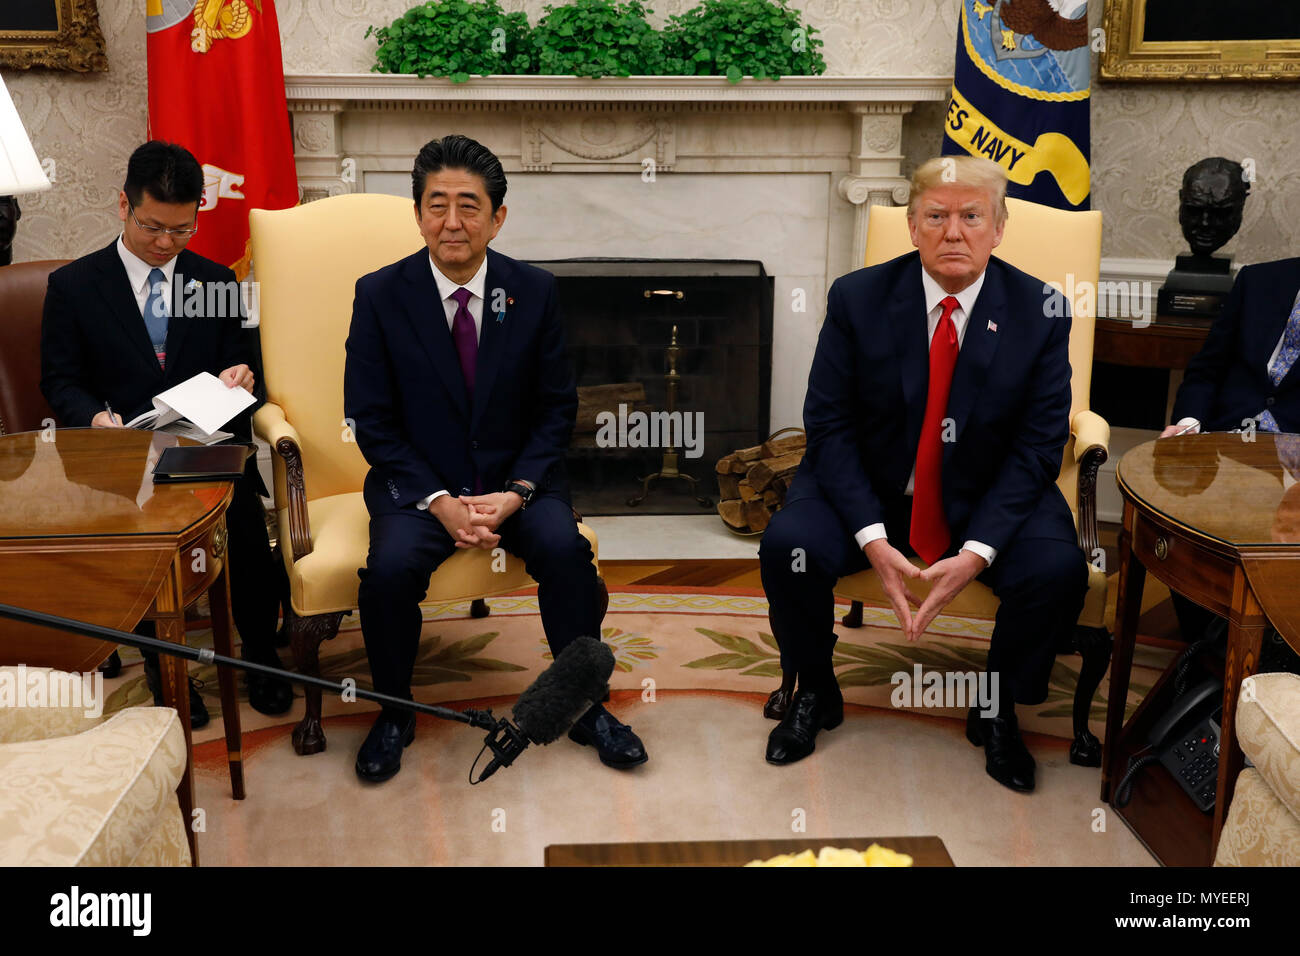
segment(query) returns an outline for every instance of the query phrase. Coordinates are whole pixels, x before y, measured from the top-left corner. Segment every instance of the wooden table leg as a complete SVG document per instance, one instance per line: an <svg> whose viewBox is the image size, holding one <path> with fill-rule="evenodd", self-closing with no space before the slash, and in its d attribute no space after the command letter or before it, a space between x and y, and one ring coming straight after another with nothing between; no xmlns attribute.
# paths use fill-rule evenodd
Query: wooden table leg
<svg viewBox="0 0 1300 956"><path fill-rule="evenodd" d="M1236 737L1235 714L1242 681L1255 673L1259 661L1266 622L1261 608L1241 566L1234 575L1232 603L1229 614L1227 653L1225 660L1223 709L1220 721L1220 752L1211 845L1211 857L1216 851L1222 828L1235 788L1236 780L1244 765L1244 758ZM1253 620L1259 623L1244 625L1243 620Z"/></svg>
<svg viewBox="0 0 1300 956"><path fill-rule="evenodd" d="M246 798L242 759L242 734L236 687L238 676L231 668L218 667L218 678L233 798L239 800ZM234 657L229 605L229 581L227 567L229 554L217 556L223 563L208 593L215 648L217 653L227 657Z"/></svg>
<svg viewBox="0 0 1300 956"><path fill-rule="evenodd" d="M185 739L185 770L177 790L178 799L190 847L193 866L199 866L197 841L193 826L194 795L193 786L192 734L190 722L189 690L187 660L168 654L159 654L159 660L164 706L173 707L177 712ZM159 591L154 603L157 638L180 644L185 644L185 626L178 555L173 560L167 576Z"/></svg>
<svg viewBox="0 0 1300 956"><path fill-rule="evenodd" d="M1118 586L1106 725L1101 771L1101 799L1108 804L1111 799L1112 773L1117 774L1121 769L1113 766L1118 750L1118 739L1123 726L1146 572L1145 567L1132 556L1132 535L1136 514L1132 504L1126 500L1123 525L1119 537L1119 565L1117 577Z"/></svg>

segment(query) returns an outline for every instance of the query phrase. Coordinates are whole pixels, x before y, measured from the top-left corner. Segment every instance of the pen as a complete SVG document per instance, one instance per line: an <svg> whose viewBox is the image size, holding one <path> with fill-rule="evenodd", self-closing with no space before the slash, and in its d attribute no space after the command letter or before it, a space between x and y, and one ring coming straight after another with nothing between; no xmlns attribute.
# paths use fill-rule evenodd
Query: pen
<svg viewBox="0 0 1300 956"><path fill-rule="evenodd" d="M1171 437L1176 437L1184 434L1195 428L1197 428L1199 423L1192 423L1175 432Z"/></svg>
<svg viewBox="0 0 1300 956"><path fill-rule="evenodd" d="M105 411L109 413L110 419L111 424L116 417L110 406L109 402L105 401L104 406Z"/></svg>

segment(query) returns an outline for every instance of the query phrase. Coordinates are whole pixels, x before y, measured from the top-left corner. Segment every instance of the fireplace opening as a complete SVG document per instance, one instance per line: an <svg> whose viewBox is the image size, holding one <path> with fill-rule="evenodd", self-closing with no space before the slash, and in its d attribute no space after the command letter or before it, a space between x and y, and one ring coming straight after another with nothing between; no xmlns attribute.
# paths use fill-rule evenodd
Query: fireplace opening
<svg viewBox="0 0 1300 956"><path fill-rule="evenodd" d="M772 357L773 281L758 260L583 258L532 262L556 275L569 353L580 389L578 419L566 460L575 509L584 515L714 514L718 491L714 468L717 460L737 448L756 445L768 436Z"/></svg>

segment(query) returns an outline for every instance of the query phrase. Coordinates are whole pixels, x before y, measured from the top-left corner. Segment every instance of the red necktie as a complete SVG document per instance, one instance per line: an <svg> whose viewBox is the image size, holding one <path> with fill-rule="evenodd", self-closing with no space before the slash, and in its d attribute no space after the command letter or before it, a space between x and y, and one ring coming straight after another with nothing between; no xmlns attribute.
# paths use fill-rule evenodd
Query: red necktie
<svg viewBox="0 0 1300 956"><path fill-rule="evenodd" d="M958 338L951 314L959 304L955 297L949 296L942 300L942 313L930 344L928 394L916 459L912 513L909 540L918 555L930 565L938 560L948 548L951 538L943 508L941 467L943 454L943 420L946 413L953 371L958 353Z"/></svg>

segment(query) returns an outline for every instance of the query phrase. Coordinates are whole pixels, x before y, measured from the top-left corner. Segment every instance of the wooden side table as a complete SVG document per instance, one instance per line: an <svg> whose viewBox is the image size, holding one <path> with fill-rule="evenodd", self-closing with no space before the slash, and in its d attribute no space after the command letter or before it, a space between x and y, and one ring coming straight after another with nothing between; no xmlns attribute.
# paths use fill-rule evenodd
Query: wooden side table
<svg viewBox="0 0 1300 956"><path fill-rule="evenodd" d="M145 619L156 621L158 638L185 643L184 609L206 591L209 597L216 652L233 657L226 552L225 512L233 495L231 481L154 485L150 469L165 446L197 443L158 432L88 428L0 435L0 602L128 631ZM0 660L77 672L91 671L114 650L110 643L0 618ZM200 858L192 825L193 795L187 661L167 655L159 655L164 705L176 709L186 738L187 767L177 792L195 866ZM245 798L235 674L222 667L218 675L233 797Z"/></svg>
<svg viewBox="0 0 1300 956"><path fill-rule="evenodd" d="M1116 622L1102 772L1101 798L1110 803L1130 757L1147 749L1147 735L1170 702L1171 665L1125 724L1124 715L1145 575L1149 573L1175 591L1229 621L1214 816L1203 814L1162 765L1147 767L1134 782L1130 804L1114 809L1159 860L1170 865L1210 866L1243 759L1236 737L1235 712L1241 682L1256 671L1264 629L1271 621L1292 647L1300 648L1300 593L1295 586L1300 563L1300 436L1257 434L1250 440L1239 434L1189 435L1148 442L1130 451L1120 462L1116 474L1125 505L1120 538Z"/></svg>
<svg viewBox="0 0 1300 956"><path fill-rule="evenodd" d="M865 851L873 843L912 857L914 866L935 867L950 867L954 865L941 839L935 836L920 837L810 838L769 840L721 841L548 845L545 850L545 866L550 867L577 866L741 866L754 860L765 860L780 854L797 853L810 849L816 854L824 845Z"/></svg>
<svg viewBox="0 0 1300 956"><path fill-rule="evenodd" d="M1138 327L1132 319L1096 318L1094 334L1094 361L1126 366L1167 369L1185 369L1191 360L1201 349L1214 319L1189 316L1156 315L1148 325Z"/></svg>

